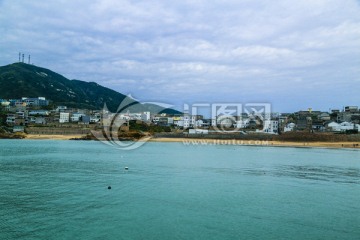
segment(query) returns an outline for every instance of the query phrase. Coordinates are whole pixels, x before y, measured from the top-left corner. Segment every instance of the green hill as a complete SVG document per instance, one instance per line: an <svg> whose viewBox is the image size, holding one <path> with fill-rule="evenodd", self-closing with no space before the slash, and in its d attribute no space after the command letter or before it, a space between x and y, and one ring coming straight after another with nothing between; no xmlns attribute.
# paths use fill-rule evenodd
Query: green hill
<svg viewBox="0 0 360 240"><path fill-rule="evenodd" d="M127 96L108 88L102 86L94 82L88 82L77 80L70 80L59 74L47 69L23 63L16 63L0 67L0 98L7 99L15 99L23 97L45 97L50 100L56 105L65 105L69 107L93 109L102 109L105 103L110 111L116 112L120 104ZM131 112L140 111L150 111L153 113L163 112L173 114L181 114L177 111L172 109L166 109L160 106L152 104L136 104L132 107Z"/></svg>

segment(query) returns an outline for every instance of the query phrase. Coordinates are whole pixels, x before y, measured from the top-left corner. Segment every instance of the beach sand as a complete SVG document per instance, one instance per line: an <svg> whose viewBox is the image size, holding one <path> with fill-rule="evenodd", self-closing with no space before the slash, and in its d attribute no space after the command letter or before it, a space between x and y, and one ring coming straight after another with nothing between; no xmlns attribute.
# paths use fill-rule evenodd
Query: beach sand
<svg viewBox="0 0 360 240"><path fill-rule="evenodd" d="M188 146L222 145L245 146L263 146L286 147L308 147L331 148L343 148L360 149L360 142L296 142L274 141L246 140L224 139L210 139L188 138L152 138L148 141L153 142L181 142ZM80 138L84 135L45 135L27 134L25 139L41 140L67 140L75 138Z"/></svg>
<svg viewBox="0 0 360 240"><path fill-rule="evenodd" d="M43 135L31 134L27 134L25 139L43 140L68 140L74 138L80 138L84 136L82 135Z"/></svg>
<svg viewBox="0 0 360 240"><path fill-rule="evenodd" d="M200 145L198 146L205 145L235 145L242 146L240 145L261 146L268 146L289 147L308 147L331 148L351 148L360 149L360 142L296 142L274 141L246 140L224 139L206 139L184 138L153 138L149 141L156 142L182 142L186 145Z"/></svg>

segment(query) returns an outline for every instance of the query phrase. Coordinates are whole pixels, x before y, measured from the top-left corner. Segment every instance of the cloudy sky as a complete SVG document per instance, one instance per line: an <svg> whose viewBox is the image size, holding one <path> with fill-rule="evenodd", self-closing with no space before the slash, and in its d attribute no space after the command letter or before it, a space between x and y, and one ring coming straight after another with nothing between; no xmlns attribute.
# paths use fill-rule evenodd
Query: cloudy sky
<svg viewBox="0 0 360 240"><path fill-rule="evenodd" d="M168 1L164 0L96 0L92 1L78 0L71 1L63 0L46 1L40 0L0 0L0 66L18 61L18 52L30 54L34 64L57 72L68 78L95 82L125 94L130 94L142 101L154 101L174 104L180 111L183 103L270 102L275 111L296 111L310 107L321 110L332 108L341 108L346 105L360 105L360 0L256 0L203 1L199 0Z"/></svg>

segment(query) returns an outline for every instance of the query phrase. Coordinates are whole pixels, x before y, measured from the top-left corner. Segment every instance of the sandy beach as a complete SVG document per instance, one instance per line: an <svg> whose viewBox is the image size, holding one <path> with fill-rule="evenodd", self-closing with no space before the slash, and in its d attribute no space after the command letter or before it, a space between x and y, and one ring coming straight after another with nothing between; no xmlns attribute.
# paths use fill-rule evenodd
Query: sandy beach
<svg viewBox="0 0 360 240"><path fill-rule="evenodd" d="M206 139L184 138L153 138L149 141L156 142L182 142L186 145L192 146L218 145L230 145L239 146L243 145L254 146L268 146L289 147L308 147L331 148L345 148L360 149L360 142L296 142L274 141L247 140L223 139Z"/></svg>
<svg viewBox="0 0 360 240"><path fill-rule="evenodd" d="M211 139L189 138L152 138L148 141L153 142L181 142L188 146L195 146L218 145L246 146L263 146L286 147L304 147L335 148L343 148L360 149L360 142L344 142L346 141L338 142L301 142L279 141L273 141L247 140L225 139ZM69 140L75 138L80 138L84 135L42 135L28 134L25 139L38 140Z"/></svg>
<svg viewBox="0 0 360 240"><path fill-rule="evenodd" d="M43 135L31 134L27 134L25 139L42 140L68 140L74 138L80 138L84 136L82 135Z"/></svg>

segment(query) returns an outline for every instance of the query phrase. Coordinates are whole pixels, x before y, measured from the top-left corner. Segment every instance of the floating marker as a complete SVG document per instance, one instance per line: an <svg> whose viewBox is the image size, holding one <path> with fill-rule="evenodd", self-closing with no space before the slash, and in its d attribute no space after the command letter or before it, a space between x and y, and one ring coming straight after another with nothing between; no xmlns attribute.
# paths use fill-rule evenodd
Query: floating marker
<svg viewBox="0 0 360 240"><path fill-rule="evenodd" d="M125 167L125 170L128 170L128 167Z"/></svg>
<svg viewBox="0 0 360 240"><path fill-rule="evenodd" d="M111 188L111 186L108 186L109 191Z"/></svg>

